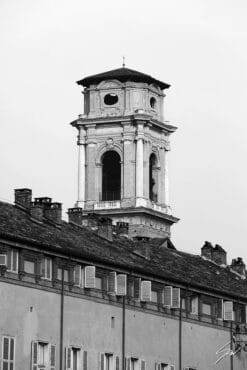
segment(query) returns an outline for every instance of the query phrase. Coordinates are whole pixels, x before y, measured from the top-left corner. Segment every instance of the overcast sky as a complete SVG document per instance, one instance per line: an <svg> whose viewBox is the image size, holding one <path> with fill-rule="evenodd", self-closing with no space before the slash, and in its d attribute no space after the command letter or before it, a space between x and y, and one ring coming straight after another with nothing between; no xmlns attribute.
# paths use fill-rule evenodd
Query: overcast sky
<svg viewBox="0 0 247 370"><path fill-rule="evenodd" d="M172 85L165 99L165 118L178 127L177 132L171 136L170 169L170 189L173 214L181 219L172 229L172 239L178 249L198 254L205 240L222 245L228 251L228 262L241 255L247 264L247 168L246 164L247 154L247 0L165 0L143 1L30 0L0 0L0 44L1 50L0 87L0 174L0 199L13 201L13 188L32 187L34 196L51 196L56 201L62 201L64 210L75 205L77 190L77 160L76 131L68 124L82 112L82 95L75 81L89 75L121 67L122 55L126 56L126 66L151 75Z"/></svg>

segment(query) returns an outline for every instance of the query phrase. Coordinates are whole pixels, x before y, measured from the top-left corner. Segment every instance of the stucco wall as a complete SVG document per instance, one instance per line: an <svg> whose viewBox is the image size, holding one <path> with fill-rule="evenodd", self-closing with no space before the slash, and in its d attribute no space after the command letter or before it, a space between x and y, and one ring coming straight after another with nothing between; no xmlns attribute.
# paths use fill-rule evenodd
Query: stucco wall
<svg viewBox="0 0 247 370"><path fill-rule="evenodd" d="M59 360L60 308L61 296L55 292L0 282L0 329L1 341L3 335L15 336L16 340L16 370L30 369L31 340L44 340L56 345L57 370L59 366ZM110 304L105 301L84 296L80 297L65 295L64 306L64 346L72 345L81 347L88 351L88 369L98 369L98 358L99 352L111 352L121 357L122 343L122 309L121 304ZM174 364L178 370L179 352L179 318L173 318L157 313L131 307L126 305L126 356L132 356L146 360L148 369L155 369L155 362L161 362ZM230 339L229 329L224 329L194 322L182 322L182 369L186 366L194 366L197 370L219 369L230 370L230 361L228 356L217 365L213 365L217 358L215 352ZM243 370L247 368L247 353L242 351L239 357L234 356L234 370ZM112 317L114 317L114 327L112 327Z"/></svg>

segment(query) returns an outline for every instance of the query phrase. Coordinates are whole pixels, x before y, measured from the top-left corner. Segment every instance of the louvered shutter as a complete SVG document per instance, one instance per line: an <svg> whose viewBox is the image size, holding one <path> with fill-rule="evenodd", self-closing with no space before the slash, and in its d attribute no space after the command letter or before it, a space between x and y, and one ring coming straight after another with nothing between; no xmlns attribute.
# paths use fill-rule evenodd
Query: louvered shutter
<svg viewBox="0 0 247 370"><path fill-rule="evenodd" d="M121 296L125 296L127 292L127 276L124 274L120 274L118 275L117 276L117 291L116 295Z"/></svg>
<svg viewBox="0 0 247 370"><path fill-rule="evenodd" d="M119 356L115 356L115 370L120 370L120 360Z"/></svg>
<svg viewBox="0 0 247 370"><path fill-rule="evenodd" d="M180 288L173 288L172 291L172 308L180 308Z"/></svg>
<svg viewBox="0 0 247 370"><path fill-rule="evenodd" d="M7 268L8 270L12 270L11 261L12 250L8 250L7 253Z"/></svg>
<svg viewBox="0 0 247 370"><path fill-rule="evenodd" d="M135 278L134 283L134 298L139 299L140 299L141 287L141 279L139 278Z"/></svg>
<svg viewBox="0 0 247 370"><path fill-rule="evenodd" d="M71 357L72 355L72 351L71 347L67 347L66 349L65 347L65 369L67 370L71 370L72 365L72 361Z"/></svg>
<svg viewBox="0 0 247 370"><path fill-rule="evenodd" d="M47 266L47 276L46 274L47 279L51 280L52 268L52 262L51 258L47 258L46 260Z"/></svg>
<svg viewBox="0 0 247 370"><path fill-rule="evenodd" d="M217 318L223 320L223 299L217 299Z"/></svg>
<svg viewBox="0 0 247 370"><path fill-rule="evenodd" d="M18 272L18 251L14 250L13 251L13 271Z"/></svg>
<svg viewBox="0 0 247 370"><path fill-rule="evenodd" d="M4 254L0 254L0 265L6 265L7 261L6 260L6 255Z"/></svg>
<svg viewBox="0 0 247 370"><path fill-rule="evenodd" d="M175 370L175 366L174 365L170 365L169 369L171 370Z"/></svg>
<svg viewBox="0 0 247 370"><path fill-rule="evenodd" d="M141 370L146 370L146 364L145 360L141 360L141 367L140 365Z"/></svg>
<svg viewBox="0 0 247 370"><path fill-rule="evenodd" d="M108 293L111 294L115 295L116 294L117 284L117 277L116 272L111 272L109 273L108 286Z"/></svg>
<svg viewBox="0 0 247 370"><path fill-rule="evenodd" d="M99 353L99 370L104 370L105 368L105 354L103 353Z"/></svg>
<svg viewBox="0 0 247 370"><path fill-rule="evenodd" d="M165 286L164 289L164 306L167 307L171 307L172 303L172 286Z"/></svg>
<svg viewBox="0 0 247 370"><path fill-rule="evenodd" d="M227 301L225 302L224 303L224 320L227 321L233 321L233 302L231 301Z"/></svg>
<svg viewBox="0 0 247 370"><path fill-rule="evenodd" d="M87 370L88 366L88 362L87 351L83 351L83 370Z"/></svg>
<svg viewBox="0 0 247 370"><path fill-rule="evenodd" d="M74 268L74 283L76 286L80 286L81 284L81 267L80 265L76 265Z"/></svg>
<svg viewBox="0 0 247 370"><path fill-rule="evenodd" d="M95 288L95 266L85 266L85 288Z"/></svg>
<svg viewBox="0 0 247 370"><path fill-rule="evenodd" d="M45 263L46 259L44 258L42 258L41 265L41 276L44 277L45 277Z"/></svg>
<svg viewBox="0 0 247 370"><path fill-rule="evenodd" d="M192 297L191 302L191 313L197 315L198 313L198 296L194 296L196 297Z"/></svg>
<svg viewBox="0 0 247 370"><path fill-rule="evenodd" d="M131 370L131 359L129 358L125 358L125 370Z"/></svg>
<svg viewBox="0 0 247 370"><path fill-rule="evenodd" d="M245 305L245 323L247 323L247 305Z"/></svg>
<svg viewBox="0 0 247 370"><path fill-rule="evenodd" d="M37 370L38 368L38 343L37 341L33 341L31 347L31 369L33 370Z"/></svg>
<svg viewBox="0 0 247 370"><path fill-rule="evenodd" d="M56 346L51 344L50 349L50 370L55 370L56 362Z"/></svg>
<svg viewBox="0 0 247 370"><path fill-rule="evenodd" d="M152 301L151 300L151 281L148 281L146 280L141 282L141 301L148 302Z"/></svg>

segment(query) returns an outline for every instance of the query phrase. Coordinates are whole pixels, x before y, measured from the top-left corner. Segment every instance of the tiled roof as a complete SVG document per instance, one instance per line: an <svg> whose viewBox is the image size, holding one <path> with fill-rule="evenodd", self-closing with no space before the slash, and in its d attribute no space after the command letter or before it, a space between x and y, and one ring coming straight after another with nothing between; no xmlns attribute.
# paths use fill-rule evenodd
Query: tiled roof
<svg viewBox="0 0 247 370"><path fill-rule="evenodd" d="M137 274L141 274L154 279L164 279L171 283L176 283L191 288L195 288L202 289L208 292L213 291L216 293L234 297L241 297L247 300L247 282L239 277L228 268L221 267L210 261L204 259L197 255L182 252L173 248L172 244L168 244L168 248L163 247L166 239L154 239L148 242L136 242L123 237L114 237L113 242L103 239L94 232L84 227L79 226L63 221L60 228L47 223L38 224L30 219L30 215L25 211L7 203L0 202L0 238L14 240L38 247L76 257L80 257L93 262L101 262L113 268L120 268Z"/></svg>
<svg viewBox="0 0 247 370"><path fill-rule="evenodd" d="M151 84L155 84L159 86L162 90L170 87L170 85L161 81L157 80L151 76L128 68L118 68L120 69L116 69L102 73L90 76L87 77L78 81L77 80L77 84L87 87L92 84L96 84L102 81L112 79L116 79L122 82L130 81L139 82L145 82Z"/></svg>

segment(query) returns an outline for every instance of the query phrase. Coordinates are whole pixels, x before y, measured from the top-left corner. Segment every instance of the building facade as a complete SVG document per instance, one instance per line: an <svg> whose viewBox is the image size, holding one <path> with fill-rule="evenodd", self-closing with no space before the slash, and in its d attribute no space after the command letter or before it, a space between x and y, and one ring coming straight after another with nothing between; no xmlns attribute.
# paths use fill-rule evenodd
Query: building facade
<svg viewBox="0 0 247 370"><path fill-rule="evenodd" d="M169 147L169 135L176 129L163 120L163 92L169 85L136 71L122 68L78 81L84 86L85 102L84 114L71 124L78 129L79 163L78 199L75 207L68 210L68 222L62 220L62 205L48 197L33 198L31 189L15 189L15 204L0 202L0 365L2 370L168 370L206 370L210 369L243 370L247 368L247 297L245 265L241 258L236 258L228 266L226 252L222 247L205 242L200 255L194 255L177 250L170 239L170 225L179 220L172 215L168 197L167 163L166 158Z"/></svg>

